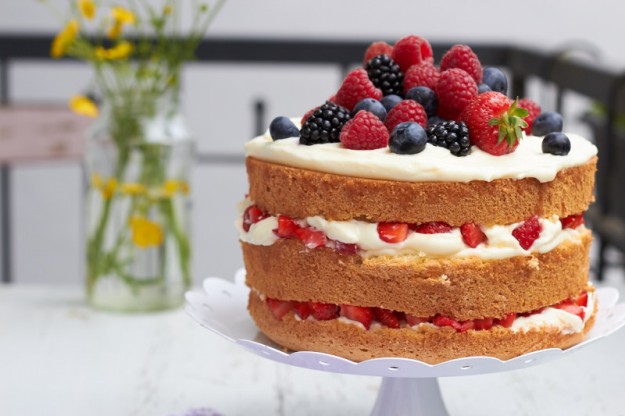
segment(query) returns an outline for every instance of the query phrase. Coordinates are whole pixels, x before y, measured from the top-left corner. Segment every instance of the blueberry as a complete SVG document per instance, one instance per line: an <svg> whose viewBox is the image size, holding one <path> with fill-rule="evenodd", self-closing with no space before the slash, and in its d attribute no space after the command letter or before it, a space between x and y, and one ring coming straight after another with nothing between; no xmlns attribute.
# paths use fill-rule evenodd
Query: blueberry
<svg viewBox="0 0 625 416"><path fill-rule="evenodd" d="M377 116L381 121L385 121L387 115L387 111L384 105L379 101L372 98L365 98L356 104L352 112L353 117L358 111L362 110L370 112Z"/></svg>
<svg viewBox="0 0 625 416"><path fill-rule="evenodd" d="M435 115L427 118L427 125L428 127L437 125L445 121L442 117Z"/></svg>
<svg viewBox="0 0 625 416"><path fill-rule="evenodd" d="M427 135L425 130L418 123L412 122L401 122L393 130L390 136L389 145L391 152L399 154L415 154L423 151L427 143Z"/></svg>
<svg viewBox="0 0 625 416"><path fill-rule="evenodd" d="M406 99L411 99L417 102L423 106L428 116L432 116L436 114L438 107L438 98L435 92L431 89L427 87L423 86L414 87L407 91L406 95Z"/></svg>
<svg viewBox="0 0 625 416"><path fill-rule="evenodd" d="M561 132L563 128L563 118L559 113L555 112L543 112L537 116L532 127L532 134L536 136L544 136L550 133L555 132Z"/></svg>
<svg viewBox="0 0 625 416"><path fill-rule="evenodd" d="M478 94L483 94L481 93L492 91L492 90L487 84L481 83L483 84L479 84L478 89Z"/></svg>
<svg viewBox="0 0 625 416"><path fill-rule="evenodd" d="M505 95L507 94L508 86L508 81L506 75L499 68L493 67L485 67L483 70L483 76L482 83L488 85L492 91L503 93Z"/></svg>
<svg viewBox="0 0 625 416"><path fill-rule="evenodd" d="M387 111L388 112L396 105L402 101L402 98L397 95L391 94L384 96L381 100L381 102Z"/></svg>
<svg viewBox="0 0 625 416"><path fill-rule="evenodd" d="M570 152L571 144L569 138L564 133L558 132L553 132L546 135L543 139L542 143L542 147L543 153L547 153L560 156L565 156Z"/></svg>
<svg viewBox="0 0 625 416"><path fill-rule="evenodd" d="M272 120L269 127L269 131L273 141L292 137L297 137L301 134L297 128L289 118L283 116L279 116Z"/></svg>

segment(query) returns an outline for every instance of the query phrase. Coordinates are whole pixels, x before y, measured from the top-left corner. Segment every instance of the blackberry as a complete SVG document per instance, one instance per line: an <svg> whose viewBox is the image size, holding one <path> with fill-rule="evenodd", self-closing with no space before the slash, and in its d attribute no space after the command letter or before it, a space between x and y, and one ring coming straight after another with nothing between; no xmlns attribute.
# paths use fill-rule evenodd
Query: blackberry
<svg viewBox="0 0 625 416"><path fill-rule="evenodd" d="M369 78L375 86L381 90L384 96L393 94L396 95L402 95L403 91L403 83L404 75L395 61L387 55L378 55L367 62L365 68Z"/></svg>
<svg viewBox="0 0 625 416"><path fill-rule="evenodd" d="M426 131L428 138L428 143L449 149L452 154L456 156L465 156L469 154L471 145L469 135L469 130L464 122L449 121L445 121L428 127Z"/></svg>
<svg viewBox="0 0 625 416"><path fill-rule="evenodd" d="M340 133L345 123L351 119L351 115L348 109L326 100L326 103L313 112L304 123L300 130L300 144L306 145L310 145L335 142L339 142Z"/></svg>

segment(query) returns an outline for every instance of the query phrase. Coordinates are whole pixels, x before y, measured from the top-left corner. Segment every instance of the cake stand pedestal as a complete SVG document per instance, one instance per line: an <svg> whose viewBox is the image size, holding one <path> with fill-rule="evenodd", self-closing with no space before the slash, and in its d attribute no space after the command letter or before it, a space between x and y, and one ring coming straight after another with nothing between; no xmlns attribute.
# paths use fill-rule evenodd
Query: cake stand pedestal
<svg viewBox="0 0 625 416"><path fill-rule="evenodd" d="M393 357L373 359L357 363L334 355L308 351L287 353L259 332L246 310L249 290L245 284L245 272L241 269L236 273L234 283L220 278L207 278L203 283L204 292L187 292L185 311L202 326L253 353L265 358L295 366L329 372L384 377L371 415L376 416L402 415L423 416L448 416L438 384L438 377L473 375L508 371L532 366L567 356L616 331L625 325L625 303L617 304L618 290L611 288L601 288L596 291L599 304L595 325L583 342L565 350L553 348L533 352L505 361L490 357L471 357L461 358L434 365L411 359Z"/></svg>

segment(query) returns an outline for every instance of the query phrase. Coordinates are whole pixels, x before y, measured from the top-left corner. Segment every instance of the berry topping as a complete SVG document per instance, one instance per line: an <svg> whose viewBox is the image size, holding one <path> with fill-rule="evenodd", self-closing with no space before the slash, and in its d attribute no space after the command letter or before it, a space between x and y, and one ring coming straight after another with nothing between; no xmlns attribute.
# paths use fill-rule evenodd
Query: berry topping
<svg viewBox="0 0 625 416"><path fill-rule="evenodd" d="M585 222L583 216L583 214L574 214L560 219L561 224L563 229L565 228L569 228L574 229L584 224Z"/></svg>
<svg viewBox="0 0 625 416"><path fill-rule="evenodd" d="M586 307L587 307L588 301L588 292L582 292L575 300L575 304L579 306Z"/></svg>
<svg viewBox="0 0 625 416"><path fill-rule="evenodd" d="M278 227L275 231L275 233L278 237L285 238L296 238L297 236L296 231L301 227L296 223L295 223L293 219L287 216L281 215L278 218Z"/></svg>
<svg viewBox="0 0 625 416"><path fill-rule="evenodd" d="M533 129L532 130L532 134L536 136L544 136L550 133L557 132L562 132L563 126L563 118L559 113L555 112L544 112L539 114L534 121Z"/></svg>
<svg viewBox="0 0 625 416"><path fill-rule="evenodd" d="M328 101L312 113L303 124L300 133L300 144L310 145L335 142L339 142L339 138L341 130L347 121L351 119L350 111L334 103Z"/></svg>
<svg viewBox="0 0 625 416"><path fill-rule="evenodd" d="M377 116L380 120L384 122L387 115L387 111L383 104L379 101L372 98L366 98L357 103L352 112L353 116L359 111L363 110L372 113Z"/></svg>
<svg viewBox="0 0 625 416"><path fill-rule="evenodd" d="M366 111L359 111L350 121L346 123L341 132L340 137L340 141L346 148L354 150L371 150L385 147L388 145L389 135L384 123L375 115Z"/></svg>
<svg viewBox="0 0 625 416"><path fill-rule="evenodd" d="M402 101L402 98L398 95L385 95L381 100L381 102L387 111L387 114L391 109Z"/></svg>
<svg viewBox="0 0 625 416"><path fill-rule="evenodd" d="M427 122L427 116L423 107L415 101L411 100L404 100L396 105L388 114L385 123L387 129L390 133L400 123L410 121L418 123L423 127L425 127Z"/></svg>
<svg viewBox="0 0 625 416"><path fill-rule="evenodd" d="M367 329L369 329L372 321L373 321L373 312L371 308L365 307L356 306L348 305L340 305L340 315L352 320L359 322Z"/></svg>
<svg viewBox="0 0 625 416"><path fill-rule="evenodd" d="M519 100L518 107L528 109L528 115L524 119L528 126L523 130L528 134L532 134L532 127L536 118L542 112L541 107L537 103L532 100L528 98L524 98Z"/></svg>
<svg viewBox="0 0 625 416"><path fill-rule="evenodd" d="M373 308L373 312L375 320L379 322L383 325L387 327L396 329L400 328L401 319L401 315L397 312L391 310L380 308Z"/></svg>
<svg viewBox="0 0 625 416"><path fill-rule="evenodd" d="M330 304L315 302L309 302L310 314L317 320L330 320L335 319L339 317L339 305Z"/></svg>
<svg viewBox="0 0 625 416"><path fill-rule="evenodd" d="M407 237L408 233L408 224L404 223L386 222L388 223L379 223L377 226L378 235L381 240L390 243L399 243L405 241Z"/></svg>
<svg viewBox="0 0 625 416"><path fill-rule="evenodd" d="M399 66L402 71L408 70L412 65L419 64L423 61L429 61L433 56L432 49L428 41L418 36L412 35L400 39L394 46L391 57Z"/></svg>
<svg viewBox="0 0 625 416"><path fill-rule="evenodd" d="M378 88L382 91L383 95L397 95L403 93L403 84L404 74L390 56L386 55L379 55L369 60L365 67L369 78L377 88Z"/></svg>
<svg viewBox="0 0 625 416"><path fill-rule="evenodd" d="M522 136L522 130L528 124L522 119L528 115L528 110L518 107L518 102L513 102L503 94L496 92L486 92L478 96L470 103L462 114L462 118L465 122L470 132L471 142L487 153L497 156L513 152L516 148Z"/></svg>
<svg viewBox="0 0 625 416"><path fill-rule="evenodd" d="M298 316L303 320L307 319L310 314L311 314L311 310L310 303L308 302L294 302L293 308Z"/></svg>
<svg viewBox="0 0 625 416"><path fill-rule="evenodd" d="M252 225L268 217L269 215L261 210L257 206L253 205L247 208L244 212L243 217L242 227L247 233Z"/></svg>
<svg viewBox="0 0 625 416"><path fill-rule="evenodd" d="M428 142L433 145L449 149L452 154L456 156L466 156L470 151L471 143L469 135L469 130L464 122L445 121L434 125L429 126L426 131L428 138Z"/></svg>
<svg viewBox="0 0 625 416"><path fill-rule="evenodd" d="M516 313L512 312L505 314L502 318L498 319L495 319L494 323L497 325L503 326L504 328L508 328L512 326L513 323L516 318Z"/></svg>
<svg viewBox="0 0 625 416"><path fill-rule="evenodd" d="M312 249L325 246L327 242L327 238L325 234L321 231L317 230L312 227L307 227L303 228L299 228L294 231L296 235L304 244L307 248Z"/></svg>
<svg viewBox="0 0 625 416"><path fill-rule="evenodd" d="M437 222L428 222L420 224L411 225L410 228L415 232L423 234L428 234L447 233L452 231L454 227L444 222L435 221Z"/></svg>
<svg viewBox="0 0 625 416"><path fill-rule="evenodd" d="M405 94L406 99L413 100L422 105L428 117L435 115L438 109L438 98L435 92L431 88L424 86L417 86L419 87L414 87L407 91L406 96Z"/></svg>
<svg viewBox="0 0 625 416"><path fill-rule="evenodd" d="M298 137L300 133L297 128L289 118L282 116L274 118L270 124L269 129L270 134L273 140L278 140L293 137Z"/></svg>
<svg viewBox="0 0 625 416"><path fill-rule="evenodd" d="M419 86L425 86L435 90L440 76L440 72L434 65L427 63L421 63L423 64L411 66L406 72L404 76L404 92L406 92L412 88Z"/></svg>
<svg viewBox="0 0 625 416"><path fill-rule="evenodd" d="M293 309L293 302L277 300L278 299L267 298L266 301L267 304L271 310L272 313L277 320L282 320L283 316Z"/></svg>
<svg viewBox="0 0 625 416"><path fill-rule="evenodd" d="M532 245L534 241L538 239L542 230L542 225L541 225L537 216L533 216L518 226L512 231L512 235L517 239L520 245L524 250L528 250Z"/></svg>
<svg viewBox="0 0 625 416"><path fill-rule="evenodd" d="M570 140L566 134L559 132L548 133L543 139L542 144L542 149L543 153L547 153L558 156L565 156L570 152L571 146Z"/></svg>
<svg viewBox="0 0 625 416"><path fill-rule="evenodd" d="M468 45L454 45L444 54L440 62L440 70L443 71L454 68L458 68L463 70L473 78L476 84L482 82L482 67L477 56Z"/></svg>
<svg viewBox="0 0 625 416"><path fill-rule="evenodd" d="M560 303L556 305L554 305L554 308L563 310L567 312L577 316L583 320L585 316L585 312L583 308L580 306L574 303L570 300L568 300Z"/></svg>
<svg viewBox="0 0 625 416"><path fill-rule="evenodd" d="M472 77L462 69L457 68L453 68L441 73L440 77L436 85L435 92L437 93L439 101L439 107L438 114L448 120L459 120L462 112L477 95L477 85Z"/></svg>
<svg viewBox="0 0 625 416"><path fill-rule="evenodd" d="M487 330L491 329L494 323L494 318L484 318L480 319L474 319L473 321L475 330Z"/></svg>
<svg viewBox="0 0 625 416"><path fill-rule="evenodd" d="M478 85L478 95L487 92L492 91L492 90L487 84L483 84L483 83Z"/></svg>
<svg viewBox="0 0 625 416"><path fill-rule="evenodd" d="M338 241L334 240L336 241L333 241L335 250L341 254L346 255L357 255L359 250L359 246L356 244L349 243L345 243Z"/></svg>
<svg viewBox="0 0 625 416"><path fill-rule="evenodd" d="M395 127L390 135L389 146L391 152L398 154L414 154L419 153L424 150L427 143L427 136L425 131L422 126L414 122L402 122Z"/></svg>
<svg viewBox="0 0 625 416"><path fill-rule="evenodd" d="M364 66L373 58L380 55L386 55L391 56L393 49L393 47L385 42L379 41L371 44L366 50L363 65Z"/></svg>
<svg viewBox="0 0 625 416"><path fill-rule="evenodd" d="M368 77L367 72L361 67L350 72L343 81L343 82L336 95L336 104L344 107L351 111L358 102L365 98L374 98L379 100L383 97L381 90L375 87L375 86Z"/></svg>
<svg viewBox="0 0 625 416"><path fill-rule="evenodd" d="M487 241L487 238L483 231L480 228L480 227L472 222L464 223L460 228L462 238L466 245L472 248L476 247L483 242Z"/></svg>
<svg viewBox="0 0 625 416"><path fill-rule="evenodd" d="M304 114L300 121L300 125L302 125L303 127L304 124L313 113L321 107L322 106L318 106L310 110ZM332 100L327 100L330 101Z"/></svg>
<svg viewBox="0 0 625 416"><path fill-rule="evenodd" d="M427 127L435 126L436 125L445 121L443 118L437 115L430 117L428 117L427 123Z"/></svg>
<svg viewBox="0 0 625 416"><path fill-rule="evenodd" d="M408 314L406 314L405 317L408 324L408 325L413 326L418 325L422 323L426 323L430 321L430 318L424 317L419 317Z"/></svg>
<svg viewBox="0 0 625 416"><path fill-rule="evenodd" d="M461 330L462 326L461 322L449 317L440 315L436 315L433 319L432 322L434 325L442 327L448 326L453 328L459 331Z"/></svg>
<svg viewBox="0 0 625 416"><path fill-rule="evenodd" d="M494 67L484 67L482 74L482 83L488 86L492 91L499 92L507 96L508 85L508 81L505 73L498 68Z"/></svg>

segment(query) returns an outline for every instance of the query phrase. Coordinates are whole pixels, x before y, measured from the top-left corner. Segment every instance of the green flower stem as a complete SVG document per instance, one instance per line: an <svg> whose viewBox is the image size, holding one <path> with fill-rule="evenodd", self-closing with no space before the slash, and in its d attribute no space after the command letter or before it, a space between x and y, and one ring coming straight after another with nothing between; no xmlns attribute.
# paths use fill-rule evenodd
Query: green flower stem
<svg viewBox="0 0 625 416"><path fill-rule="evenodd" d="M191 252L189 240L185 232L181 230L176 219L175 211L172 198L162 199L159 205L161 209L161 212L167 224L167 229L172 231L177 244L182 272L182 276L186 287L191 287L190 260L190 256Z"/></svg>

